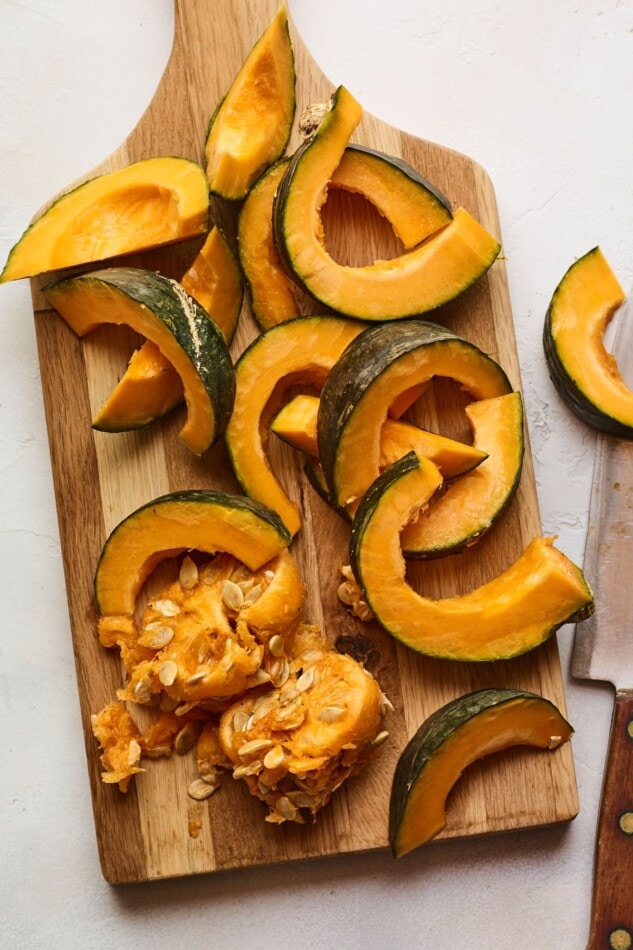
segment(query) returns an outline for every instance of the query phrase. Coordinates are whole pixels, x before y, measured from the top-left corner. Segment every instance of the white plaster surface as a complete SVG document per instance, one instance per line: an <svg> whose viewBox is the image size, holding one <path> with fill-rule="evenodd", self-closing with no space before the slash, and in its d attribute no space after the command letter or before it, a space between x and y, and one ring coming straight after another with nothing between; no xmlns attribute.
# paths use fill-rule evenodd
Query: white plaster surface
<svg viewBox="0 0 633 950"><path fill-rule="evenodd" d="M0 841L0 945L8 950L68 950L274 947L465 950L578 950L585 946L590 900L594 834L612 700L609 686L574 681L568 673L572 628L559 633L581 806L580 816L567 827L432 845L401 862L376 854L114 889L103 881L99 869L86 770L28 283L24 281L0 287L0 710ZM289 0L291 15L318 63L334 82L346 84L367 110L405 130L472 155L491 175L498 199L544 530L558 535L561 549L582 563L596 436L566 412L548 379L541 347L542 321L551 292L572 260L599 243L626 288L633 282L633 5L631 0L538 0L505 4L495 0ZM172 0L0 0L0 258L2 262L38 207L117 148L149 102L168 58L173 26Z"/></svg>

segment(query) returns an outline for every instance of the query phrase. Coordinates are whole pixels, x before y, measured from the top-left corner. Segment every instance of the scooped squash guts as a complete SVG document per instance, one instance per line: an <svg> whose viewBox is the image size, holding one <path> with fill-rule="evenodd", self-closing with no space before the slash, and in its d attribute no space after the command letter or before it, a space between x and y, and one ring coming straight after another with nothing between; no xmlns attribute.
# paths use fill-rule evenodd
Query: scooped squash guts
<svg viewBox="0 0 633 950"><path fill-rule="evenodd" d="M388 736L382 721L390 705L376 680L354 659L336 652L318 627L302 623L305 589L293 557L285 547L290 538L276 515L248 499L211 492L189 492L156 500L125 519L108 539L96 575L100 643L120 651L127 679L114 700L92 718L93 732L100 745L104 781L126 791L133 776L145 770L140 759L186 753L195 746L199 777L187 789L196 801L208 797L220 787L222 770L228 770L268 806L267 822L303 822L322 808L342 782L367 762ZM134 610L140 583L158 561L182 551L185 533L188 542L175 579L150 596L141 614ZM137 726L131 712L136 705L155 712L154 721L143 731ZM211 549L219 551L209 560Z"/></svg>
<svg viewBox="0 0 633 950"><path fill-rule="evenodd" d="M405 579L405 563L400 544L400 531L430 499L442 483L436 465L411 453L381 474L363 498L354 519L350 544L351 567L374 616L389 633L415 651L440 658L465 661L487 661L510 658L536 648L564 623L583 619L593 611L592 593L580 569L554 547L552 538L535 538L507 570L481 586L463 595L435 600L416 592Z"/></svg>

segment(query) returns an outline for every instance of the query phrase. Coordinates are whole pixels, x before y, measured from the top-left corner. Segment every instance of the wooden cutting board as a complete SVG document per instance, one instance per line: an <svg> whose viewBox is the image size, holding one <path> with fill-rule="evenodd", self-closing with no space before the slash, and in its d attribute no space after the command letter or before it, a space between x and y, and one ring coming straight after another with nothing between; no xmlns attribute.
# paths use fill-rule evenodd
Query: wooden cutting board
<svg viewBox="0 0 633 950"><path fill-rule="evenodd" d="M105 879L116 884L386 847L389 789L395 762L408 737L431 712L459 694L485 686L520 686L543 694L565 709L556 638L535 652L509 662L473 666L424 659L396 643L376 625L353 621L337 601L338 565L347 561L348 527L314 493L302 475L302 460L286 446L275 451L275 463L287 487L304 508L304 526L292 547L309 589L306 619L324 625L332 640L352 647L364 659L395 706L387 724L391 736L372 765L341 789L314 825L274 827L263 821L263 807L228 777L221 790L205 802L193 802L186 793L196 768L192 756L152 761L126 794L101 782L98 749L90 730L90 716L112 699L123 678L118 658L98 646L92 588L93 572L107 534L128 513L151 498L171 490L208 486L237 491L223 444L198 460L176 438L182 421L181 412L142 432L112 435L92 431L90 420L124 370L133 342L125 331L108 328L80 341L48 308L39 289L51 276L31 283L78 682L100 858ZM277 0L176 0L175 42L168 66L152 103L123 146L84 178L151 156L178 155L201 161L209 118L254 43L277 10ZM474 835L570 820L579 809L570 745L551 754L515 749L469 768L450 798L449 824L442 838ZM541 529L529 446L520 487L514 502L490 534L466 553L412 568L411 579L418 589L436 597L464 591L503 571ZM403 158L500 237L494 190L485 172L468 157L407 135L366 114L354 140ZM521 387L506 273L500 258L486 277L457 301L432 315L498 359L517 388ZM325 217L332 252L350 264L392 254L396 245L384 225L362 199L330 198ZM457 392L446 383L417 412L417 420L447 434L466 435ZM299 114L310 103L328 98L334 87L318 70L293 28ZM187 248L177 246L125 262L160 269L169 276L180 277ZM233 352L236 357L256 333L246 302ZM213 214L230 234L234 232L236 210L214 200Z"/></svg>

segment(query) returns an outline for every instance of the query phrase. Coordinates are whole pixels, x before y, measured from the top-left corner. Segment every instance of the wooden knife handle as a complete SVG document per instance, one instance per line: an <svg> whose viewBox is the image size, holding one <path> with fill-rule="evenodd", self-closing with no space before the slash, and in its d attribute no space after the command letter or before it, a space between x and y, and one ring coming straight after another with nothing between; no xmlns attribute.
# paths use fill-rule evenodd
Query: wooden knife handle
<svg viewBox="0 0 633 950"><path fill-rule="evenodd" d="M588 950L633 950L633 690L617 690L598 823L595 858L593 906Z"/></svg>

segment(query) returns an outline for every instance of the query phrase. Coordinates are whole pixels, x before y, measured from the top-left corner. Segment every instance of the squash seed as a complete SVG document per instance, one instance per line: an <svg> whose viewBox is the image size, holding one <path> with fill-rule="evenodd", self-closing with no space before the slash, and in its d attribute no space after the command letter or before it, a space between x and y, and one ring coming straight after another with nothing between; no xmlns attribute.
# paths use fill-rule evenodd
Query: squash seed
<svg viewBox="0 0 633 950"><path fill-rule="evenodd" d="M297 807L293 803L287 796L282 796L275 802L275 809L284 819L292 821L297 817L298 811Z"/></svg>
<svg viewBox="0 0 633 950"><path fill-rule="evenodd" d="M173 660L167 660L160 665L158 672L158 678L162 685L169 687L174 683L178 675L178 666Z"/></svg>
<svg viewBox="0 0 633 950"><path fill-rule="evenodd" d="M380 731L374 738L370 743L372 747L377 747L383 744L386 739L390 736L388 731Z"/></svg>
<svg viewBox="0 0 633 950"><path fill-rule="evenodd" d="M264 571L264 579L270 583L274 579L275 575L274 571L268 569Z"/></svg>
<svg viewBox="0 0 633 950"><path fill-rule="evenodd" d="M284 685L288 679L290 674L290 665L288 660L282 657L276 660L270 667L270 675L274 686L278 688Z"/></svg>
<svg viewBox="0 0 633 950"><path fill-rule="evenodd" d="M186 685L190 686L198 683L202 681L207 675L207 670L202 669L191 675L186 681Z"/></svg>
<svg viewBox="0 0 633 950"><path fill-rule="evenodd" d="M311 808L315 801L304 791L298 790L294 791L288 792L287 796L292 802L295 805L299 808Z"/></svg>
<svg viewBox="0 0 633 950"><path fill-rule="evenodd" d="M140 744L135 739L131 739L129 743L128 750L128 764L130 767L135 765L139 762L141 755L142 750Z"/></svg>
<svg viewBox="0 0 633 950"><path fill-rule="evenodd" d="M320 710L317 716L317 719L325 723L334 723L341 719L346 710L346 707L335 705L327 706Z"/></svg>
<svg viewBox="0 0 633 950"><path fill-rule="evenodd" d="M238 750L238 754L242 759L270 748L273 744L272 740L261 738L263 739L253 739L243 744Z"/></svg>
<svg viewBox="0 0 633 950"><path fill-rule="evenodd" d="M180 612L180 606L172 600L168 599L155 601L152 605L157 612L167 617L176 617Z"/></svg>
<svg viewBox="0 0 633 950"><path fill-rule="evenodd" d="M164 624L160 624L149 626L144 629L138 641L139 645L156 650L166 647L173 638L174 634L173 628Z"/></svg>
<svg viewBox="0 0 633 950"><path fill-rule="evenodd" d="M219 786L219 783L215 786L206 782L202 779L196 779L188 786L188 795L192 798L199 801L209 798L216 790Z"/></svg>
<svg viewBox="0 0 633 950"><path fill-rule="evenodd" d="M300 692L307 691L314 684L315 676L315 667L310 667L300 675L296 682L296 689Z"/></svg>
<svg viewBox="0 0 633 950"><path fill-rule="evenodd" d="M196 735L193 723L187 723L177 734L174 740L174 749L178 755L183 755L190 751L195 743Z"/></svg>
<svg viewBox="0 0 633 950"><path fill-rule="evenodd" d="M269 651L274 657L279 657L285 652L285 646L283 638L278 634L274 634L268 642Z"/></svg>
<svg viewBox="0 0 633 950"><path fill-rule="evenodd" d="M222 583L222 600L226 607L233 610L239 611L244 602L244 594L240 586L236 583L230 580L224 580Z"/></svg>
<svg viewBox="0 0 633 950"><path fill-rule="evenodd" d="M253 586L244 597L244 605L251 605L257 601L261 595L263 591L262 584L258 584Z"/></svg>
<svg viewBox="0 0 633 950"><path fill-rule="evenodd" d="M284 749L280 746L275 746L268 751L264 757L263 762L264 768L272 770L277 769L284 762L285 756Z"/></svg>
<svg viewBox="0 0 633 950"><path fill-rule="evenodd" d="M137 682L134 687L133 692L134 701L140 704L149 704L152 699L152 695L150 687L150 680L146 678L143 678Z"/></svg>
<svg viewBox="0 0 633 950"><path fill-rule="evenodd" d="M243 731L245 727L249 720L248 714L242 709L237 709L233 716L232 725L235 732Z"/></svg>
<svg viewBox="0 0 633 950"><path fill-rule="evenodd" d="M179 583L184 590L192 590L198 582L198 569L194 561L188 556L183 559L179 573Z"/></svg>

